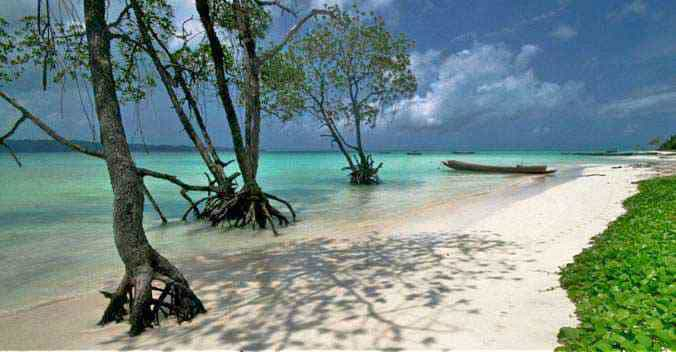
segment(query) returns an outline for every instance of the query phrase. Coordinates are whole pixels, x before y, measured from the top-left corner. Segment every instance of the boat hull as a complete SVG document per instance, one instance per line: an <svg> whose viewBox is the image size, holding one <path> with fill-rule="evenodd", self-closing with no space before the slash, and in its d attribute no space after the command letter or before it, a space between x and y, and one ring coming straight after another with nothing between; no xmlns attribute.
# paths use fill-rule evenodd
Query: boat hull
<svg viewBox="0 0 676 352"><path fill-rule="evenodd" d="M489 173L505 173L528 174L551 174L557 171L553 169L548 170L546 165L524 166L518 165L514 167L502 166L485 165L462 162L454 160L448 160L441 162L446 166L453 169L461 171L469 171Z"/></svg>

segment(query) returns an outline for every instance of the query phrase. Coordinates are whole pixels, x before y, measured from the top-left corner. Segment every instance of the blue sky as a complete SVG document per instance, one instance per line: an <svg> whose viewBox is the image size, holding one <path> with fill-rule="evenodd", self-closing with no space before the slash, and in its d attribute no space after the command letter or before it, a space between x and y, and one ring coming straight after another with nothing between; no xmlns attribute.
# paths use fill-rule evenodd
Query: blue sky
<svg viewBox="0 0 676 352"><path fill-rule="evenodd" d="M360 6L371 9L383 16L392 31L405 33L417 43L412 55L413 67L419 81L419 89L415 97L396 104L398 113L383 120L367 136L369 145L375 149L449 149L466 148L513 149L629 147L645 143L653 137L676 133L676 1L625 0L563 1L521 1L493 0L469 1L433 0L374 0L357 2ZM58 88L44 93L28 81L19 86L1 87L22 98L27 105L73 137L86 138L91 135L76 94L65 92L66 105L62 116ZM125 109L125 121L130 140L140 140L139 124L148 143L188 144L162 92L157 91L151 104ZM263 131L263 148L289 150L326 149L330 146L310 119L301 118L286 124L268 120ZM230 146L230 139L218 105L209 108L209 121L221 146ZM355 0L297 0L294 5L301 10L326 3L348 6ZM272 37L281 35L296 20L287 15L277 15ZM179 17L194 14L192 0L176 0ZM10 15L28 11L33 0L17 0L17 5L9 9ZM19 137L36 138L41 134L27 127ZM2 117L0 127L8 125L10 119ZM0 106L0 112L9 112L6 106Z"/></svg>

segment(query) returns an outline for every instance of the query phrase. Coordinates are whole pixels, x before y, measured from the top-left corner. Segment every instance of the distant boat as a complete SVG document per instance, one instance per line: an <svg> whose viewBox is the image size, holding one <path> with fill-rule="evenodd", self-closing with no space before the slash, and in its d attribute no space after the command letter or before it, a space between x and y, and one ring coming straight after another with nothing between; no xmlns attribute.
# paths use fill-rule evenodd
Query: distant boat
<svg viewBox="0 0 676 352"><path fill-rule="evenodd" d="M405 153L408 155L422 155L422 153L420 152L414 151L412 151L410 152Z"/></svg>
<svg viewBox="0 0 676 352"><path fill-rule="evenodd" d="M469 171L493 173L508 173L531 174L550 174L556 172L555 168L548 170L546 165L540 165L528 166L518 165L514 167L503 166L483 165L464 162L453 160L448 160L441 162L446 166L453 169L463 171Z"/></svg>
<svg viewBox="0 0 676 352"><path fill-rule="evenodd" d="M475 152L471 151L453 151L452 154L465 155L475 154Z"/></svg>

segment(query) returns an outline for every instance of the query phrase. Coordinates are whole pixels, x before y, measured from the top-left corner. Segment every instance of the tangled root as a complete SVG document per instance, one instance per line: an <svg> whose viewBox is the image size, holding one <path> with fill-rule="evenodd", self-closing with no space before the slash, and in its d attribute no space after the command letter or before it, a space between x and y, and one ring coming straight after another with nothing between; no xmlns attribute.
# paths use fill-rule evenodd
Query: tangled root
<svg viewBox="0 0 676 352"><path fill-rule="evenodd" d="M296 216L294 211L290 204L284 200L270 194L264 193L257 185L250 185L244 187L241 191L237 193L232 197L213 197L207 200L200 217L208 221L214 226L226 224L230 226L241 228L250 225L254 228L257 225L264 230L269 224L275 236L279 235L274 224L274 220L277 220L279 226L285 226L290 223L286 216L270 204L270 200L275 200L285 205L289 210L292 215L292 221L296 221Z"/></svg>
<svg viewBox="0 0 676 352"><path fill-rule="evenodd" d="M102 326L112 322L121 323L128 314L131 325L129 333L132 337L140 334L147 328L152 328L160 323L161 318L175 317L179 324L186 321L191 321L196 315L207 312L201 301L187 285L182 278L176 281L160 275L154 277L147 275L141 275L129 280L126 275L115 292L100 291L110 302L98 324ZM153 283L161 283L161 287L153 286Z"/></svg>
<svg viewBox="0 0 676 352"><path fill-rule="evenodd" d="M349 175L351 179L351 183L357 185L370 185L379 184L380 180L378 176L378 173L383 164L382 161L378 166L374 166L374 162L372 156L369 154L361 161L355 157L355 165L353 168L349 167L344 168L350 171Z"/></svg>
<svg viewBox="0 0 676 352"><path fill-rule="evenodd" d="M357 185L372 185L379 184L380 180L377 175L378 169L363 169L359 168L359 169L354 170L350 173L351 183Z"/></svg>

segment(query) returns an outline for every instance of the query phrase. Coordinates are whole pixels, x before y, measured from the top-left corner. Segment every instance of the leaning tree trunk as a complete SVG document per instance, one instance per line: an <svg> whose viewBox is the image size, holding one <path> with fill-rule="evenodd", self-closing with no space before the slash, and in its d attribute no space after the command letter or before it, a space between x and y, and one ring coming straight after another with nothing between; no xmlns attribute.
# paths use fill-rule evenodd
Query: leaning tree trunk
<svg viewBox="0 0 676 352"><path fill-rule="evenodd" d="M223 163L217 153L191 90L183 75L184 74L177 59L172 55L167 46L154 31L152 27L146 23L147 18L139 0L132 0L131 5L135 15L140 35L140 41L145 49L157 71L170 99L172 105L187 135L199 153L214 179L213 181L206 172L208 186L216 189L215 193L209 192L207 196L195 202L184 188L181 192L181 196L190 204L182 219L187 220L188 215L192 212L199 218L211 218L211 210L218 209L214 207L204 207L203 211L199 210L199 203L212 204L223 203L229 201L235 193L235 179L238 173L226 177L224 169L229 163ZM175 87L180 87L183 92L185 101L193 113L204 138L205 142L200 139L178 95ZM163 50L174 68L173 76L162 61L153 41L155 39L159 47Z"/></svg>
<svg viewBox="0 0 676 352"><path fill-rule="evenodd" d="M86 33L89 49L91 74L98 120L100 124L101 138L114 197L113 210L113 227L116 248L125 266L125 274L117 290L112 293L103 293L111 300L99 324L103 325L113 321L120 322L127 313L126 304L130 312L129 319L131 324L130 335L138 335L147 327L159 322L160 311L167 315L175 315L179 322L192 319L195 315L205 312L203 305L193 292L185 278L169 261L154 250L147 240L143 227L143 207L144 201L142 181L137 171L127 143L116 92L116 86L113 74L110 47L110 36L105 18L106 4L100 0L84 0L84 7ZM162 282L161 288L153 287L154 282ZM159 297L153 296L153 290L159 291Z"/></svg>
<svg viewBox="0 0 676 352"><path fill-rule="evenodd" d="M261 118L259 60L256 53L256 43L251 26L250 9L247 4L240 1L234 1L228 4L233 7L238 30L245 50L245 70L246 86L243 91L245 102L245 137L243 138L225 74L225 52L215 29L215 25L208 0L196 0L195 4L209 42L219 97L224 108L231 133L237 162L241 171L244 185L231 199L217 199L206 203L204 211L212 225L226 224L237 227L250 226L264 228L269 224L274 234L278 235L274 223L275 218L282 227L290 223L285 215L271 205L270 200L278 201L288 207L295 222L295 212L289 203L273 195L263 192L256 179L258 167L260 128Z"/></svg>
<svg viewBox="0 0 676 352"><path fill-rule="evenodd" d="M336 143L349 165L342 170L348 170L352 184L361 185L367 185L378 184L380 181L377 174L383 163L374 168L374 162L371 155L364 153L361 143L361 138L358 138L356 146L348 144L335 124L333 120L326 111L322 110L322 116L324 123L329 130L333 142ZM355 156L351 155L347 149L348 147L358 153ZM356 135L360 136L360 132Z"/></svg>

